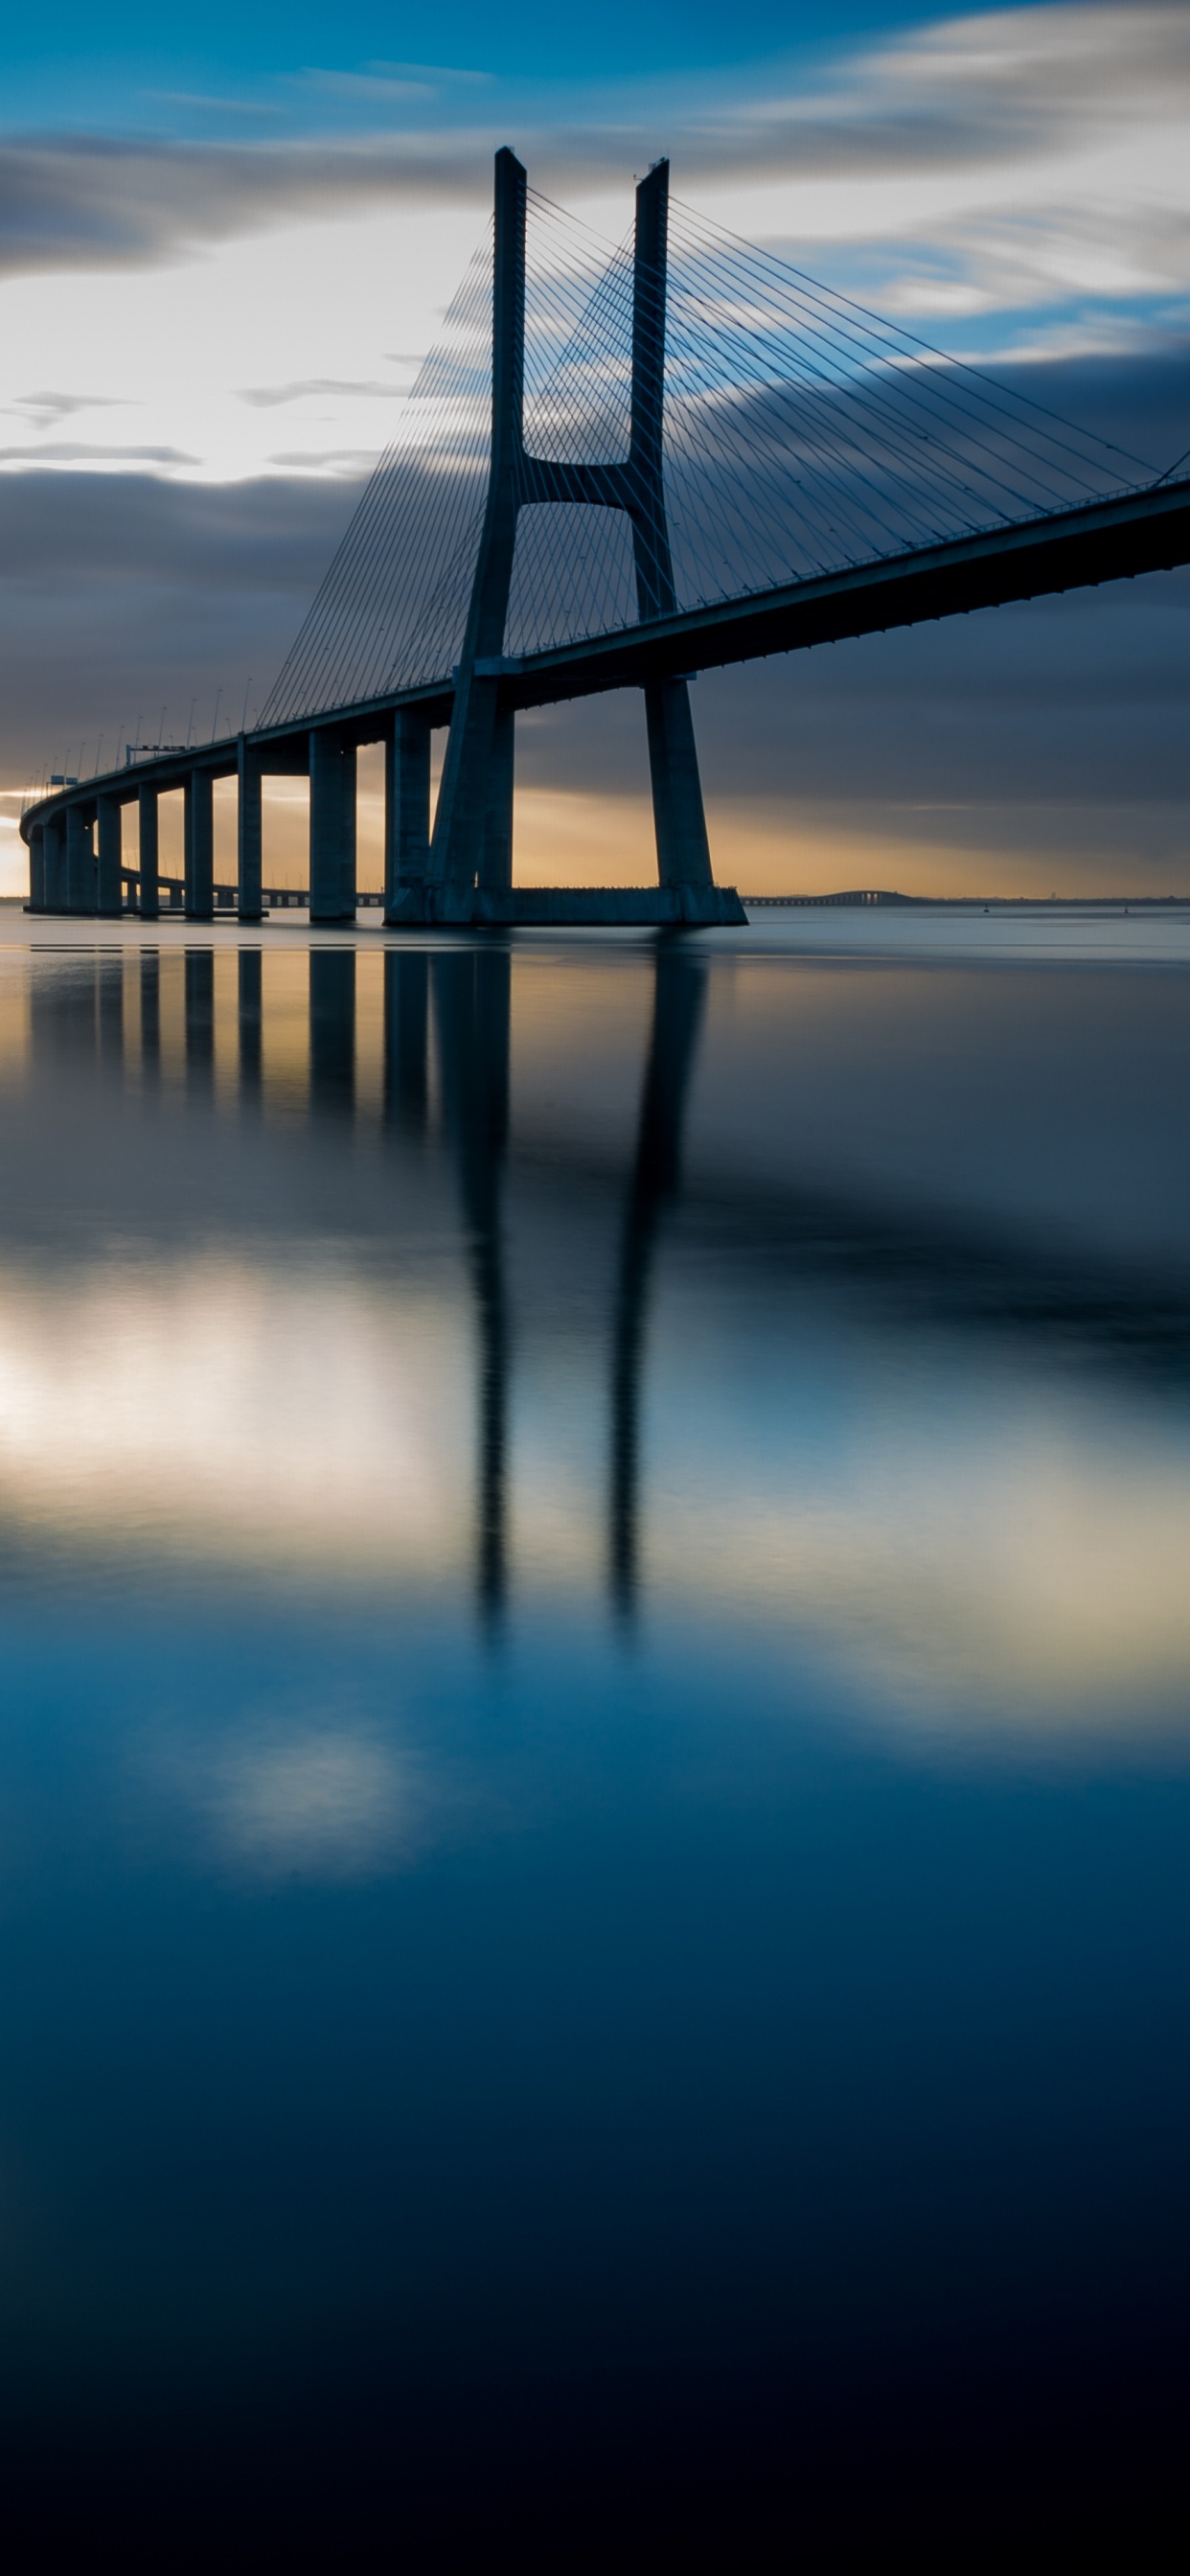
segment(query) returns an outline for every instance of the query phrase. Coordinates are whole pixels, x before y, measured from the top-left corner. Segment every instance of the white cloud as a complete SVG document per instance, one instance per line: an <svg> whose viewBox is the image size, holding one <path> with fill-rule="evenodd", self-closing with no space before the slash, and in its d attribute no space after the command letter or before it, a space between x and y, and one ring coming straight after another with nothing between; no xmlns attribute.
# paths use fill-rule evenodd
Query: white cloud
<svg viewBox="0 0 1190 2576"><path fill-rule="evenodd" d="M0 290L0 404L14 409L29 383L53 383L66 355L92 400L124 404L136 422L135 447L169 471L219 481L267 470L277 443L276 398L287 401L288 446L338 471L345 450L351 472L392 438L410 369L386 351L428 347L483 225L474 208L463 206L307 224L214 246L168 268L122 269L83 279L68 273L12 278ZM24 441L9 462L83 463L82 442L69 454L49 435L39 447ZM263 389L266 399L244 400L244 387Z"/></svg>
<svg viewBox="0 0 1190 2576"><path fill-rule="evenodd" d="M285 447L325 473L392 436L400 390L387 351L423 351L486 221L491 152L509 124L536 184L618 239L630 214L632 174L661 143L672 155L676 190L736 231L778 243L875 303L963 332L965 344L996 350L1029 314L1044 337L1104 346L1104 311L1177 327L1190 298L1190 12L1178 7L1062 6L944 20L830 65L813 86L781 67L723 84L637 91L546 118L505 91L488 127L419 124L372 135L214 145L130 143L115 137L13 140L0 188L0 406L19 407L31 382L63 387L53 403L124 402L138 407L137 448L154 452L167 470L228 479L276 464L261 413L283 397L315 407L308 434ZM386 69L367 75L397 112L410 79Z"/></svg>

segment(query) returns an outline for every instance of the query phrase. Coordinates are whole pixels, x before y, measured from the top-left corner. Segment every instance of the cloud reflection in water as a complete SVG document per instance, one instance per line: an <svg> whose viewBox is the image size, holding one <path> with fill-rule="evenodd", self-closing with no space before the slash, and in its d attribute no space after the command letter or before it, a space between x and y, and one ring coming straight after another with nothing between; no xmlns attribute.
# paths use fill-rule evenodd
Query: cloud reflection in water
<svg viewBox="0 0 1190 2576"><path fill-rule="evenodd" d="M324 1602L435 1601L450 1623L470 1585L485 1623L612 1612L648 1633L693 1622L733 1656L828 1657L898 1741L1128 1743L1187 1724L1190 1270L1168 1181L1181 982L1100 954L1094 973L999 966L969 984L941 958L791 960L771 937L759 957L674 943L576 959L540 943L400 952L359 941L310 982L310 1119L294 1125L296 955L267 966L237 1093L232 1021L218 1097L156 1087L160 1068L110 1048L115 1004L135 1033L138 960L104 970L104 1020L87 1019L85 962L36 965L27 1115L42 1122L50 1198L93 1108L89 1027L119 1067L100 1106L128 1192L116 1247L84 1216L68 1262L39 1255L12 1192L0 1301L0 1485L12 1533L60 1564L91 1551L118 1581L254 1580ZM242 1853L376 1851L397 1837L399 1755L316 1721L284 1746L249 1734L209 1795ZM286 1127L269 1124L269 1066L284 1031ZM169 1194L187 1157L196 1176L198 1225ZM1079 1042L1094 1069L1072 1090L1067 1071Z"/></svg>

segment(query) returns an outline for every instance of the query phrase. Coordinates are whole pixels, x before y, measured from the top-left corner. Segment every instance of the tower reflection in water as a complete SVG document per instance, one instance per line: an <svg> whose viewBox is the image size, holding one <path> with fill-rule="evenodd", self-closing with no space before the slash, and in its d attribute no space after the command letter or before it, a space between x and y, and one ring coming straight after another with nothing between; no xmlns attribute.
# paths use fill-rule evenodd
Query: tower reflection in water
<svg viewBox="0 0 1190 2576"><path fill-rule="evenodd" d="M507 1605L510 1577L510 1380L514 1347L504 1203L509 1149L513 956L509 943L496 938L480 946L385 950L382 960L379 1109L383 1130L401 1151L443 1145L453 1167L465 1243L477 1347L474 1503L475 1588L481 1624L494 1633ZM138 1084L147 1103L167 1078L190 1112L261 1111L275 1024L270 1022L262 949L245 945L229 956L207 948L81 959L30 988L35 1071L76 1074L90 1065ZM606 1576L610 1602L620 1621L631 1620L640 1584L641 1387L652 1273L663 1219L679 1194L682 1135L704 1011L705 968L682 936L662 932L650 956L651 991L638 1099L611 1266L606 1321ZM284 963L307 975L305 1066L290 1061L291 1086L308 1099L311 1138L327 1144L364 1115L359 1091L377 1071L363 1062L373 1034L362 1025L357 948L327 945Z"/></svg>
<svg viewBox="0 0 1190 2576"><path fill-rule="evenodd" d="M511 1329L502 1192L509 1139L511 956L505 944L452 953L386 957L385 1019L386 1105L405 1134L424 1132L428 1114L428 988L432 981L444 1132L455 1157L462 1213L469 1243L479 1351L476 1498L477 1595L481 1617L490 1626L499 1621L508 1590L508 1468ZM611 1324L608 1573L611 1601L622 1619L634 1610L639 1578L640 1387L651 1271L662 1215L678 1191L682 1129L703 1010L704 972L679 939L663 934L654 952L652 1016L635 1144L624 1209Z"/></svg>
<svg viewBox="0 0 1190 2576"><path fill-rule="evenodd" d="M1176 1112L1186 1028L1181 981L1120 964L1114 973L816 967L705 949L680 937L580 950L517 939L170 942L36 952L10 974L0 1022L9 1109L4 1340L13 1510L59 1492L120 1542L135 1522L165 1558L218 1549L252 1472L251 1543L279 1565L303 1567L321 1582L334 1556L394 1583L470 1586L489 1632L509 1604L599 1590L621 1624L632 1619L647 1558L651 1609L762 1606L770 1634L807 1621L869 1679L904 1660L915 1690L1001 1708L1010 1646L1029 1708L1105 1703L1141 1658L1160 1697L1184 1663L1184 1462L1172 1400L1149 1406L1156 1365L1181 1387L1190 1350L1190 1241ZM677 1206L704 1028L706 1049L683 1232L666 1267L666 1330L648 1335L661 1243ZM668 1502L641 1525L646 1358L651 1487ZM221 1456L228 1462L217 1508L195 1498ZM48 1234L70 1250L31 1292ZM1127 1511L1120 1423L1135 1450ZM123 1388L122 1335L137 1361Z"/></svg>
<svg viewBox="0 0 1190 2576"><path fill-rule="evenodd" d="M433 994L441 1080L443 1124L456 1158L463 1215L469 1241L479 1341L479 1403L476 1496L477 1593L481 1616L489 1625L499 1619L507 1594L507 1477L509 1322L502 1212L502 1183L508 1140L511 961L506 946L433 958Z"/></svg>

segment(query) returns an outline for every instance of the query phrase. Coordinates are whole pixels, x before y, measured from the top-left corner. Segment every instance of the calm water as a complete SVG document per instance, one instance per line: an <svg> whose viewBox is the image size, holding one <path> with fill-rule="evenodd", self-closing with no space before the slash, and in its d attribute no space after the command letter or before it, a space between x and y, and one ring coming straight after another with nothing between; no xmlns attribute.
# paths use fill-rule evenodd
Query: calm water
<svg viewBox="0 0 1190 2576"><path fill-rule="evenodd" d="M967 2535L1019 2510L1137 2514L1179 2472L1190 2357L1190 926L1184 916L1095 922L1051 908L1011 918L780 916L703 940L312 941L293 923L196 945L5 918L0 940L0 1459L4 1520L0 1718L0 2422L13 2531L149 2534L163 2565L229 2544L416 2566L685 2564L711 2534L720 2564L781 2563L790 2536L942 2525Z"/></svg>

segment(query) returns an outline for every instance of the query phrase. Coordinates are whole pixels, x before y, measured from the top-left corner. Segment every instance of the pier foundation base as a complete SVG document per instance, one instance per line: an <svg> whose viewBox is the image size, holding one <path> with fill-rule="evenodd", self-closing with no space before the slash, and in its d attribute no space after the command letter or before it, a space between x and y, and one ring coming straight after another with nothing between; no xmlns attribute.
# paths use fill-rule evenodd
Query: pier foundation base
<svg viewBox="0 0 1190 2576"><path fill-rule="evenodd" d="M621 888L456 888L438 884L402 888L386 911L387 922L400 927L531 927L664 926L683 927L746 926L747 916L736 889L712 884L703 886L681 885Z"/></svg>

